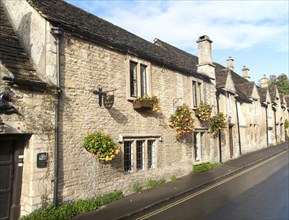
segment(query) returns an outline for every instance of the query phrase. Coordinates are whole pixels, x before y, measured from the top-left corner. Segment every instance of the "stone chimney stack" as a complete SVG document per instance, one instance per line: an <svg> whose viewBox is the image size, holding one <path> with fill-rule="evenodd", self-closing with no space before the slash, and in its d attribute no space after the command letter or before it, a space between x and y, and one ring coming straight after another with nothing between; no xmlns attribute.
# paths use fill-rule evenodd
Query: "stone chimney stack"
<svg viewBox="0 0 289 220"><path fill-rule="evenodd" d="M266 75L262 75L264 76L261 78L260 84L261 88L267 88L268 86L268 77L267 79Z"/></svg>
<svg viewBox="0 0 289 220"><path fill-rule="evenodd" d="M248 67L244 66L243 66L242 70L243 74L243 78L244 78L249 81L251 81L250 78L251 78L250 75L250 71Z"/></svg>
<svg viewBox="0 0 289 220"><path fill-rule="evenodd" d="M197 41L198 47L198 59L197 72L204 74L208 76L212 79L215 80L215 66L212 61L212 51L211 46L212 40L206 35L202 35L204 36L200 36Z"/></svg>
<svg viewBox="0 0 289 220"><path fill-rule="evenodd" d="M233 71L234 69L234 59L231 57L230 57L226 60L227 62L227 68Z"/></svg>

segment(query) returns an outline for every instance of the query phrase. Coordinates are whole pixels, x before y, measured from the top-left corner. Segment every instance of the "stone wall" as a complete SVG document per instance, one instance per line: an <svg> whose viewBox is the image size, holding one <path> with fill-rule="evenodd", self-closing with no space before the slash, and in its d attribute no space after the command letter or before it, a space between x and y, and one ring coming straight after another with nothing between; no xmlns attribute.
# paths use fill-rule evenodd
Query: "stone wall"
<svg viewBox="0 0 289 220"><path fill-rule="evenodd" d="M11 87L2 81L0 84L0 91L8 91L12 99L11 104L13 104L20 114L16 114L8 115L2 114L1 118L7 127L17 130L18 133L31 134L31 135L27 143L23 143L25 148L24 149L23 177L22 182L21 207L21 215L29 213L36 208L40 208L52 199L53 191L53 160L54 138L54 96L43 92L39 92L20 89L19 87ZM36 161L36 155L41 152L47 152L49 155L48 168L37 168ZM2 70L6 67L2 66Z"/></svg>
<svg viewBox="0 0 289 220"><path fill-rule="evenodd" d="M192 169L193 145L190 137L183 143L176 141L175 130L168 126L169 118L174 112L177 106L185 103L191 106L192 100L192 77L186 76L174 71L149 63L151 76L151 95L155 95L160 99L161 109L160 113L149 111L134 111L132 101L127 98L127 83L129 60L132 59L144 62L148 61L111 51L67 35L63 38L62 51L63 94L61 103L61 132L62 136L61 143L61 156L63 160L61 164L61 190L63 199L74 198L84 198L88 196L106 193L118 189L123 190L125 194L131 193L133 185L137 183L144 184L150 179L159 179L164 178L168 180L171 176L175 175L179 177L188 174ZM156 169L134 173L124 174L122 164L121 155L111 164L103 165L81 147L84 134L89 131L99 130L100 128L111 135L116 142L120 137L128 134L138 136L159 135L162 140L156 138L157 144L157 165ZM108 110L98 105L98 96L92 92L100 86L104 90L114 90L115 102L112 109ZM217 154L211 149L210 158L216 160ZM208 135L208 144L215 141ZM208 103L215 103L214 96L206 96L213 97ZM209 91L215 91L213 84L211 87ZM118 145L123 148L122 142Z"/></svg>

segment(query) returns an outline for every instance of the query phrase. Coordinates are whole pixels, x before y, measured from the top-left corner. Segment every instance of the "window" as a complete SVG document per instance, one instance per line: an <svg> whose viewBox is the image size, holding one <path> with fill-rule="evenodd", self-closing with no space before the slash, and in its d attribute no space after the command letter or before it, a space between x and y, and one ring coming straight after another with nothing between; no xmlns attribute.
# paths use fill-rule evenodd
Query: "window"
<svg viewBox="0 0 289 220"><path fill-rule="evenodd" d="M136 155L137 156L136 161L137 171L145 169L144 168L144 141L136 141L137 148L135 149L137 150Z"/></svg>
<svg viewBox="0 0 289 220"><path fill-rule="evenodd" d="M124 171L127 172L132 172L132 168L133 166L132 162L133 160L133 156L132 141L127 141L125 142L124 143Z"/></svg>
<svg viewBox="0 0 289 220"><path fill-rule="evenodd" d="M196 108L197 108L198 105L201 101L201 83L196 81L192 81L192 87L193 103L193 107Z"/></svg>
<svg viewBox="0 0 289 220"><path fill-rule="evenodd" d="M155 140L142 138L143 139L125 140L124 143L124 173L128 173L136 171L136 172L146 170L152 169L156 167L156 155Z"/></svg>
<svg viewBox="0 0 289 220"><path fill-rule="evenodd" d="M196 162L201 160L201 152L202 146L204 149L205 140L204 138L205 132L194 132L194 143L193 141L194 145L194 158Z"/></svg>
<svg viewBox="0 0 289 220"><path fill-rule="evenodd" d="M232 107L231 98L231 94L229 93L227 93L227 102L228 110L228 114L231 114L232 112Z"/></svg>
<svg viewBox="0 0 289 220"><path fill-rule="evenodd" d="M148 169L152 169L155 168L155 141L151 140L149 140L148 143L148 150L147 152L148 156L147 154L148 160Z"/></svg>
<svg viewBox="0 0 289 220"><path fill-rule="evenodd" d="M129 83L130 97L134 97L134 98L143 96L145 95L149 95L149 83L148 66L143 64L137 63L139 62L130 61L130 66Z"/></svg>

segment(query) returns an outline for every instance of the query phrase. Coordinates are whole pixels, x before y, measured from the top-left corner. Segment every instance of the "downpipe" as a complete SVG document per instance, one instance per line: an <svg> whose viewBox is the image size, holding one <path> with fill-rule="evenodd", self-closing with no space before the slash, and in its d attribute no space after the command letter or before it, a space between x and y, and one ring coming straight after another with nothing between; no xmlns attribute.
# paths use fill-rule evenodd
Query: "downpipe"
<svg viewBox="0 0 289 220"><path fill-rule="evenodd" d="M221 145L222 147L221 142L221 134L220 130L218 134L219 148L219 162L222 163L222 149ZM220 95L218 91L216 91L217 105L217 114L219 114L219 101Z"/></svg>
<svg viewBox="0 0 289 220"><path fill-rule="evenodd" d="M63 33L63 29L58 27L52 27L51 30L51 34L55 37L56 51L56 73L57 77L56 90L56 99L55 120L55 137L54 158L54 184L53 203L54 207L58 207L58 196L59 176L59 135L60 137L59 130L59 119L60 111L61 91L61 60L60 62L61 56L61 50L60 43L61 43L60 39Z"/></svg>
<svg viewBox="0 0 289 220"><path fill-rule="evenodd" d="M238 134L239 148L239 155L242 155L241 141L240 130L239 114L238 109L238 104L236 98L235 101L236 112L237 122Z"/></svg>

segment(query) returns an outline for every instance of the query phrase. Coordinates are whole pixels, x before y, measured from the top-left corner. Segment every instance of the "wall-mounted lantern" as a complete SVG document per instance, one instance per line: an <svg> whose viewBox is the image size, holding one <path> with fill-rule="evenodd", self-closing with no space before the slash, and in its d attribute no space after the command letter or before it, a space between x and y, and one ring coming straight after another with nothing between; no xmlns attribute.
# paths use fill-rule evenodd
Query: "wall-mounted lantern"
<svg viewBox="0 0 289 220"><path fill-rule="evenodd" d="M101 87L98 87L98 90L93 91L93 93L98 95L99 97L99 105L101 108L102 104L103 104L106 109L110 110L112 107L114 103L114 92L112 95L108 95L109 92L113 92L117 89L107 91L103 91Z"/></svg>
<svg viewBox="0 0 289 220"><path fill-rule="evenodd" d="M10 105L11 98L9 94L10 93L5 92L1 92L3 93L0 93L0 114L5 114L10 115L14 113L19 114L20 114L16 108L11 104Z"/></svg>

